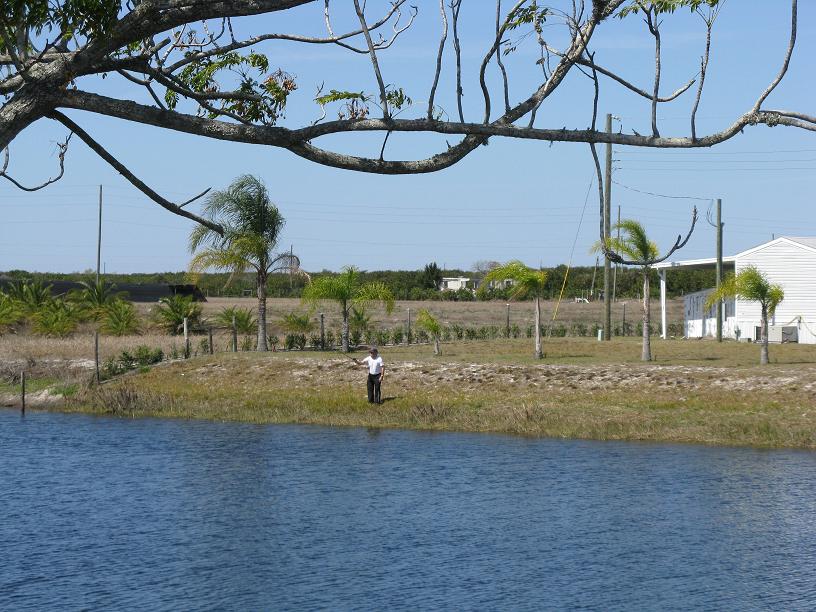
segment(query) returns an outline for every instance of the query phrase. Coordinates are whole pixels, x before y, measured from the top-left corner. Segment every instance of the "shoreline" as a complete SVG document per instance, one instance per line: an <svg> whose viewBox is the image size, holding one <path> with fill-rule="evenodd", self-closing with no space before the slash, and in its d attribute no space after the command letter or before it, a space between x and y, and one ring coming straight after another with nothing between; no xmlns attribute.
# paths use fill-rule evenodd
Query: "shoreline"
<svg viewBox="0 0 816 612"><path fill-rule="evenodd" d="M171 362L107 382L98 388L80 388L68 398L45 394L44 408L52 411L134 417L201 419L224 421L510 434L532 437L639 441L772 448L816 449L816 366L780 365L767 368L694 365L617 364L495 363L406 355L388 361L383 392L384 404L371 406L366 402L364 376L343 357L317 353L311 355L236 353Z"/></svg>

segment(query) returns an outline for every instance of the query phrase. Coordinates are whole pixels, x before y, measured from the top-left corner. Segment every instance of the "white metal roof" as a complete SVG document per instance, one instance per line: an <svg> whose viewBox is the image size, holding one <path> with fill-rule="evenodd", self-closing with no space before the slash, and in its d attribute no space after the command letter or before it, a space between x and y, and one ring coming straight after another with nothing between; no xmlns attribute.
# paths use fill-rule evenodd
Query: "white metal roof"
<svg viewBox="0 0 816 612"><path fill-rule="evenodd" d="M756 246L732 256L723 257L723 264L734 264L738 258L752 253L765 248L771 245L783 242L787 242L811 251L816 252L816 237L797 237L783 236L770 241ZM706 258L702 259L673 261L665 261L654 265L654 269L685 268L694 268L701 269L716 266L716 258Z"/></svg>
<svg viewBox="0 0 816 612"><path fill-rule="evenodd" d="M706 268L716 266L717 259L716 258L710 258L676 261L665 261L654 265L654 269L681 268ZM734 264L736 260L736 256L723 257L723 264Z"/></svg>
<svg viewBox="0 0 816 612"><path fill-rule="evenodd" d="M756 246L738 253L736 257L744 256L766 248L769 246L780 243L788 243L811 251L816 252L816 237L795 237L783 236L773 240Z"/></svg>

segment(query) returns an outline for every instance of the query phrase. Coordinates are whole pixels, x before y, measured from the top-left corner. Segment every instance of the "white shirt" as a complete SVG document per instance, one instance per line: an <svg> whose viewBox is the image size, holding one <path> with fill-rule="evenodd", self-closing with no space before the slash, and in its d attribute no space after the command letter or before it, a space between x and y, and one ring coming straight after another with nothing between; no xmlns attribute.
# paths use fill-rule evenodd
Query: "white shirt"
<svg viewBox="0 0 816 612"><path fill-rule="evenodd" d="M369 368L369 373L373 375L381 374L383 366L383 360L381 356L375 358L368 356L361 361L367 364Z"/></svg>

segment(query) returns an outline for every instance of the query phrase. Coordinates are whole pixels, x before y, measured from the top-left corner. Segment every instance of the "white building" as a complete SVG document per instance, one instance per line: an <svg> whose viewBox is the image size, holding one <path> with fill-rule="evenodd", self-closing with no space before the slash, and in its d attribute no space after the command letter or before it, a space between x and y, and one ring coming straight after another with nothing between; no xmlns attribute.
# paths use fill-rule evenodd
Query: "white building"
<svg viewBox="0 0 816 612"><path fill-rule="evenodd" d="M462 289L472 289L471 279L466 277L443 277L439 285L439 290L444 291L456 291Z"/></svg>
<svg viewBox="0 0 816 612"><path fill-rule="evenodd" d="M766 275L771 282L780 285L785 293L785 298L769 321L769 340L773 342L790 341L812 344L816 343L816 237L782 237L723 259L723 274L738 272L749 266L753 266ZM760 308L759 303L738 299L725 301L723 312L723 337L760 340ZM716 335L716 307L705 309L704 304L711 289L686 295L684 299L685 334L689 339ZM661 302L661 337L666 338L666 275L670 269L713 269L716 265L716 258L661 263L654 266L660 272Z"/></svg>

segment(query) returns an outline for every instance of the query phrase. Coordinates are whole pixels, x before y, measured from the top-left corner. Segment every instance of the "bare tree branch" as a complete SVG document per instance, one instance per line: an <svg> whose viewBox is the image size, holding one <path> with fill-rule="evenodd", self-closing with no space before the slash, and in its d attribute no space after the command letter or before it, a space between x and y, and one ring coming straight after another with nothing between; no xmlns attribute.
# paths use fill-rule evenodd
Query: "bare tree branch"
<svg viewBox="0 0 816 612"><path fill-rule="evenodd" d="M444 0L440 0L440 11L443 28L440 40L434 77L429 96L427 118L432 121L433 117L434 100L442 69L442 64L443 54L448 32L448 25L447 16L445 8Z"/></svg>
<svg viewBox="0 0 816 612"><path fill-rule="evenodd" d="M220 225L181 208L208 193L209 189L179 205L173 203L161 196L138 178L94 139L82 128L72 120L59 111L53 111L47 116L61 123L78 136L90 148L98 155L107 162L138 189L153 201L172 213L195 221L211 229L219 234L223 234L223 229Z"/></svg>
<svg viewBox="0 0 816 612"><path fill-rule="evenodd" d="M756 102L752 110L756 112L760 110L761 106L768 97L780 83L787 72L795 45L797 36L797 28L798 4L797 0L792 0L791 13L790 39L783 63L776 77L761 95Z"/></svg>
<svg viewBox="0 0 816 612"><path fill-rule="evenodd" d="M32 192L40 190L58 181L64 176L65 168L65 159L72 133L69 133L65 140L61 143L57 143L58 148L59 170L57 175L47 180L43 183L32 187L26 186L22 184L7 173L7 171L10 161L10 152L9 147L5 147L4 152L4 162L0 173L0 177L4 178L23 191Z"/></svg>
<svg viewBox="0 0 816 612"><path fill-rule="evenodd" d="M657 101L659 96L659 92L661 72L661 43L660 24L658 20L658 16L651 6L647 7L644 4L643 8L647 25L650 32L653 36L655 41L655 72L651 111L652 125L652 133L655 138L660 136L657 125Z"/></svg>
<svg viewBox="0 0 816 612"><path fill-rule="evenodd" d="M461 65L461 46L458 31L458 22L461 5L461 0L451 0L455 57L456 59L456 97L460 122L464 123L464 118L462 100L463 95Z"/></svg>
<svg viewBox="0 0 816 612"><path fill-rule="evenodd" d="M373 68L380 92L381 107L385 118L390 116L385 85L383 79L380 69L374 44L371 37L368 25L367 25L363 10L360 5L359 0L353 0L356 12L358 16L365 38L369 51L371 63Z"/></svg>

